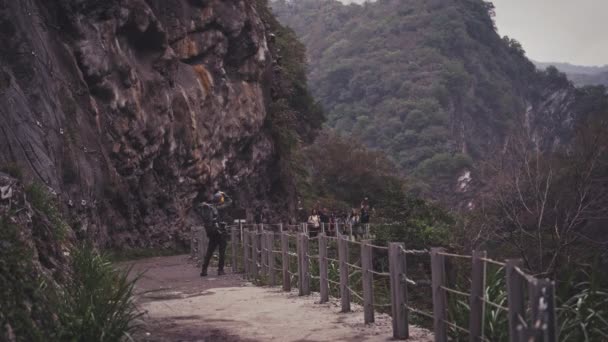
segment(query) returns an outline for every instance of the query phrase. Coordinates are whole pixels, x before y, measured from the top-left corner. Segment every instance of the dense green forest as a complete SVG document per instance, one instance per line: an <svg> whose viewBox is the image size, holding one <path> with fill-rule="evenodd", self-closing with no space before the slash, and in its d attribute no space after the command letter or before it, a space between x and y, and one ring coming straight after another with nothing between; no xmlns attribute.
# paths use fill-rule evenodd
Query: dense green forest
<svg viewBox="0 0 608 342"><path fill-rule="evenodd" d="M608 313L605 309L608 278L600 271L608 263L608 237L603 229L608 212L608 99L604 86L576 88L556 67L537 69L516 40L498 35L493 20L493 4L480 0L430 1L412 0L381 0L372 3L346 5L334 0L277 0L272 7L282 22L294 29L307 48L311 91L324 107L329 128L312 144L299 152L305 171L297 187L309 206L315 201L328 208L348 208L369 194L378 209L372 221L377 227L390 222L386 237L392 241L405 241L409 247L442 246L468 254L472 249L485 249L495 258L520 257L526 269L539 276L548 276L557 281L560 341L595 341L608 337ZM491 276L486 290L501 299L500 276ZM500 331L494 331L491 340L505 340Z"/></svg>
<svg viewBox="0 0 608 342"><path fill-rule="evenodd" d="M567 117L574 99L569 97L574 90L563 75L552 69L540 71L527 59L521 46L516 40L498 36L493 20L493 4L478 0L439 1L383 0L362 5L344 5L334 0L303 0L291 2L281 0L273 3L273 10L283 22L295 30L308 49L310 89L325 108L329 126L340 133L351 135L371 148L382 150L410 179L410 190L423 196L452 200L450 194L459 191L457 179L467 170L502 147L513 130L524 125L532 108L547 106L544 113L552 118L546 120L540 114L533 118L530 131L538 129L542 141L563 125L559 117ZM553 101L552 93L561 91L567 93L565 102L546 105L543 101Z"/></svg>

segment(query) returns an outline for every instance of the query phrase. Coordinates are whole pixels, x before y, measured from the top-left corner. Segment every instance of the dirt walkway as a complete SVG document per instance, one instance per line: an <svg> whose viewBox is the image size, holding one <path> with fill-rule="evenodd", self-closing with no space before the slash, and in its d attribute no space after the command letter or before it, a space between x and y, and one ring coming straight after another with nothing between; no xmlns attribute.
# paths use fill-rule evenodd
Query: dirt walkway
<svg viewBox="0 0 608 342"><path fill-rule="evenodd" d="M214 276L216 270L211 270L210 277L200 278L196 268L187 260L187 256L176 256L147 259L133 263L134 272L148 270L138 284L141 308L147 311L144 330L136 340L153 342L166 341L283 341L287 342L346 341L350 342L389 341L392 335L390 317L377 314L376 323L368 325L363 324L363 315L360 308L354 306L354 312L346 314L339 313L339 301L318 305L318 296L298 297L296 293L285 293L276 288L267 288L256 287L242 280L238 275ZM412 341L432 341L432 337L427 330L411 328Z"/></svg>

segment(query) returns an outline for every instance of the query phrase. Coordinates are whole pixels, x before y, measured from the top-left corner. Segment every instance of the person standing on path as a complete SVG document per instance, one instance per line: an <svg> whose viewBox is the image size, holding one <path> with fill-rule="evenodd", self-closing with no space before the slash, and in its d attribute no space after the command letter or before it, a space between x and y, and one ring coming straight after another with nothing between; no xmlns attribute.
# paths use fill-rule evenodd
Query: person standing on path
<svg viewBox="0 0 608 342"><path fill-rule="evenodd" d="M202 266L201 275L203 277L208 275L207 270L212 256L216 248L218 248L219 257L218 268L218 276L225 274L224 269L228 233L226 228L227 224L222 221L222 217L220 215L220 211L228 207L232 204L232 200L223 192L217 189L211 199L211 203L203 203L201 206L201 212L203 219L206 233L209 239L207 250Z"/></svg>

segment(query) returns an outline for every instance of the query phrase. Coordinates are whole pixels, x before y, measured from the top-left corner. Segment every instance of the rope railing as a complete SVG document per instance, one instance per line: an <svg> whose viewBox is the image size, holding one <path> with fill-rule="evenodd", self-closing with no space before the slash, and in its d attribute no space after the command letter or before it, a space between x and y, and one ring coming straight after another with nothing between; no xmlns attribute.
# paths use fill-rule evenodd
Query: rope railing
<svg viewBox="0 0 608 342"><path fill-rule="evenodd" d="M485 262L493 264L497 266L504 267L506 266L506 263L501 262L491 259L485 258L481 258L479 259Z"/></svg>
<svg viewBox="0 0 608 342"><path fill-rule="evenodd" d="M449 334L466 333L482 341L490 340L484 334L484 311L486 306L503 311L509 318L509 335L514 337L523 326L526 331L536 329L536 334L542 334L546 341L555 342L555 314L553 305L553 282L533 277L512 261L503 262L487 258L485 252L474 252L470 255L448 252L442 248L422 249L406 249L403 243L390 243L386 246L371 243L375 235L374 227L366 227L365 232L356 232L349 226L330 227L326 225L314 237L305 224L299 225L278 224L248 225L228 225L231 236L232 255L239 255L240 259L233 256L233 263L242 262L246 276L255 279L267 279L274 285L276 272L282 273L283 290L290 290L292 282L296 279L301 296L310 294L310 282L318 283L321 294L321 302L327 302L331 285L333 296L338 288L343 312L350 311L351 296L363 305L365 322L373 322L374 308L392 308L394 338L407 339L408 314L419 315L433 320L435 341L447 341ZM485 293L486 264L500 266L506 273L507 304L493 302ZM457 289L447 285L445 258L452 258L472 262L470 291L461 290L460 283L454 284ZM468 298L469 327L461 327L447 316L446 293ZM430 285L433 296L433 314L410 306L406 289L408 285L415 285L421 292ZM405 259L414 256L430 257L431 278L417 282L409 278L407 270ZM201 227L191 229L191 255L197 254L196 245L203 246L205 232ZM374 269L373 258L382 258L381 265L388 265L388 271ZM374 303L374 289L377 285L383 294L380 303ZM522 288L528 285L528 295L524 296ZM524 298L529 298L529 306L524 306ZM280 237L280 249L274 248ZM451 265L461 267L462 261ZM390 287L390 299L385 297ZM375 249L386 253L372 253ZM352 262L353 255L357 255L356 262ZM337 236L329 236L325 233L335 233ZM403 312L394 308L405 307ZM361 250L360 255L351 251ZM339 280L335 270L339 270ZM297 265L297 272L292 270Z"/></svg>
<svg viewBox="0 0 608 342"><path fill-rule="evenodd" d="M485 299L482 297L478 297L478 299L487 304L498 309L505 310L503 311L507 311L509 310L508 307L505 307L501 305Z"/></svg>
<svg viewBox="0 0 608 342"><path fill-rule="evenodd" d="M440 286L440 288L447 292L459 295L461 296L470 297L470 294L468 293L463 292L446 287L442 286Z"/></svg>
<svg viewBox="0 0 608 342"><path fill-rule="evenodd" d="M368 272L369 272L376 275L381 276L390 276L390 273L386 272L379 272L372 270L368 270Z"/></svg>
<svg viewBox="0 0 608 342"><path fill-rule="evenodd" d="M405 308L409 311L416 314L423 316L427 318L434 319L434 318L433 314L425 312L409 306L408 305L404 305Z"/></svg>

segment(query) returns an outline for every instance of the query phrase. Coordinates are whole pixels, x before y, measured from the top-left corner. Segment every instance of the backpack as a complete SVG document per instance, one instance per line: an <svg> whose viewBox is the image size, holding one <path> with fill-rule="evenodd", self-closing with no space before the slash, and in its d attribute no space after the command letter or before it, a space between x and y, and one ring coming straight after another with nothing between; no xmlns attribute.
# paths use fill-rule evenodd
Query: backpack
<svg viewBox="0 0 608 342"><path fill-rule="evenodd" d="M362 210L360 220L361 223L369 223L369 218L370 220L369 214L367 210Z"/></svg>
<svg viewBox="0 0 608 342"><path fill-rule="evenodd" d="M209 236L216 234L219 230L218 214L217 209L213 206L208 204L204 204L200 207L199 211L203 220L204 227L207 234Z"/></svg>

